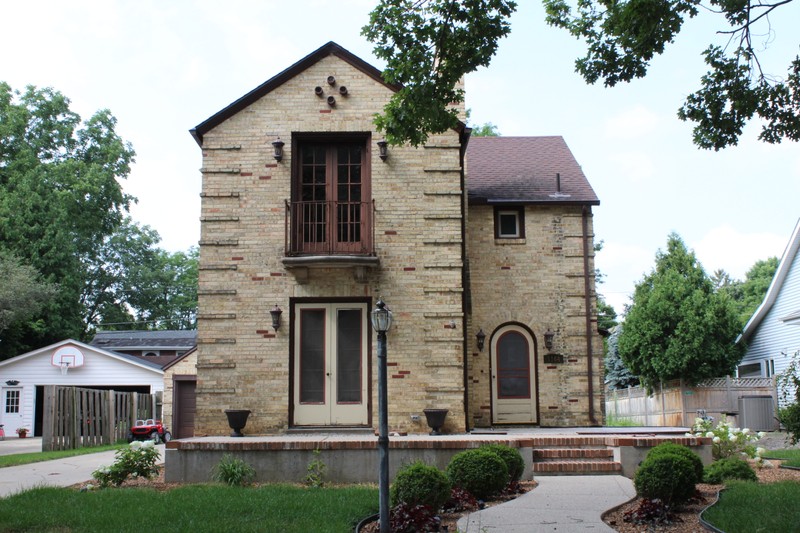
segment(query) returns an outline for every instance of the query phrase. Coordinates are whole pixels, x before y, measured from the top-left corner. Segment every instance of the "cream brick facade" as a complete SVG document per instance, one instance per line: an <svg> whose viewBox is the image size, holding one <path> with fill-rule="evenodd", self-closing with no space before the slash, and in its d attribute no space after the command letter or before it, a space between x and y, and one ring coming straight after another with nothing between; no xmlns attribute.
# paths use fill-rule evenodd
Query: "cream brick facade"
<svg viewBox="0 0 800 533"><path fill-rule="evenodd" d="M497 246L484 231L491 208L470 208L468 229L465 234L467 199L462 162L466 136L456 129L431 138L425 147L390 147L386 162L380 159L376 142L381 138L371 121L392 95L392 88L378 80L376 71L331 42L194 129L203 154L198 330L196 435L228 434L224 409L251 409L247 434L280 432L297 425L293 406L297 316L300 304L319 302L365 303L370 310L381 295L395 314L388 338L390 430L414 433L427 432L422 409L448 408L446 432L461 432L474 425L489 425L485 407L490 404L488 352L474 353L475 331L513 320L527 325L537 338L547 326L558 331L559 350L569 361L553 370L538 364L540 421L544 425L590 424L586 414L587 396L585 308L580 209L530 211L535 225L525 243ZM322 261L286 262L286 200L292 199L292 182L298 138L352 132L364 138L374 211L374 256L367 263ZM374 333L369 329L366 346L367 416L359 426L377 427L377 384ZM598 338L590 337L596 358L595 409L600 407L602 349ZM273 331L269 312L277 304L283 311L281 327ZM271 142L279 137L285 142L282 161L275 161ZM467 236L471 268L466 270ZM327 103L329 94L337 99L334 107ZM323 98L315 94L315 86L324 89ZM337 91L346 85L346 97ZM335 86L325 83L333 75Z"/></svg>

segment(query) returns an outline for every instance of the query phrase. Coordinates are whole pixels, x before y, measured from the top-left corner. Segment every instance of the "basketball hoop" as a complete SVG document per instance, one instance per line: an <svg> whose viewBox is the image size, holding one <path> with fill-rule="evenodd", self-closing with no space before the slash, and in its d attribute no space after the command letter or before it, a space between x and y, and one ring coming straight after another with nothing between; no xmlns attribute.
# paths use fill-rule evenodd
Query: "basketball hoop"
<svg viewBox="0 0 800 533"><path fill-rule="evenodd" d="M61 365L60 366L62 375L67 375L70 363L66 361L62 361Z"/></svg>

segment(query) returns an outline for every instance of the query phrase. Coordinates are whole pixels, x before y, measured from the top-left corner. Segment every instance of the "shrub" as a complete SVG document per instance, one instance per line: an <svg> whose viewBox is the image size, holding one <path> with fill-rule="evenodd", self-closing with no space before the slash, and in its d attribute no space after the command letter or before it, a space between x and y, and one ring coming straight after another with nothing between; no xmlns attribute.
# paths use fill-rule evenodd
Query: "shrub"
<svg viewBox="0 0 800 533"><path fill-rule="evenodd" d="M717 426L713 428L713 421L700 418L696 418L695 423L692 429L694 431L686 436L707 437L712 439L712 455L715 460L723 458L744 455L753 458L757 457L756 448L752 443L758 440L764 436L764 432L754 433L747 428L742 429L735 427L724 418Z"/></svg>
<svg viewBox="0 0 800 533"><path fill-rule="evenodd" d="M411 506L420 505L428 505L435 511L441 508L450 496L451 484L446 475L437 468L418 461L400 468L390 489L392 504L406 503Z"/></svg>
<svg viewBox="0 0 800 533"><path fill-rule="evenodd" d="M478 502L472 494L460 487L453 487L449 498L443 507L443 512L459 512L467 510L473 510L478 508Z"/></svg>
<svg viewBox="0 0 800 533"><path fill-rule="evenodd" d="M312 452L313 458L307 466L307 473L303 480L306 485L317 488L323 487L325 484L324 478L327 470L327 465L321 459L321 452L318 448Z"/></svg>
<svg viewBox="0 0 800 533"><path fill-rule="evenodd" d="M115 455L115 462L109 467L104 467L92 473L93 478L97 480L101 487L118 486L130 477L144 477L149 479L158 473L157 461L159 457L159 452L155 447L153 441L135 441L128 446L117 451Z"/></svg>
<svg viewBox="0 0 800 533"><path fill-rule="evenodd" d="M789 436L792 445L796 445L800 440L800 403L794 403L778 410L778 419L785 428Z"/></svg>
<svg viewBox="0 0 800 533"><path fill-rule="evenodd" d="M712 484L720 484L729 479L736 479L748 481L757 481L757 475L746 461L738 458L725 458L714 462L705 469L705 473L704 482Z"/></svg>
<svg viewBox="0 0 800 533"><path fill-rule="evenodd" d="M508 469L504 461L494 452L481 448L463 451L453 456L447 467L447 474L454 486L460 487L468 491L478 498L485 499L501 491L506 485L508 481Z"/></svg>
<svg viewBox="0 0 800 533"><path fill-rule="evenodd" d="M659 499L667 505L678 504L688 501L695 492L695 480L696 474L693 463L687 458L673 454L657 454L653 457L647 457L636 472L634 479L637 495L644 498L653 499Z"/></svg>
<svg viewBox="0 0 800 533"><path fill-rule="evenodd" d="M224 454L221 460L212 470L212 480L224 483L231 486L244 486L250 483L255 477L256 472L248 463L229 454Z"/></svg>
<svg viewBox="0 0 800 533"><path fill-rule="evenodd" d="M695 483L702 483L704 476L704 466L700 457L689 448L672 442L665 442L651 449L646 458L654 457L659 455L670 454L678 455L687 459L692 463L695 474Z"/></svg>
<svg viewBox="0 0 800 533"><path fill-rule="evenodd" d="M410 505L406 503L402 503L390 509L390 531L394 533L413 533L439 531L440 519L435 514L431 507L424 505Z"/></svg>
<svg viewBox="0 0 800 533"><path fill-rule="evenodd" d="M519 480L524 472L525 466L524 460L518 449L506 445L498 444L490 444L481 448L494 452L503 460L507 467L509 475L509 482L515 482Z"/></svg>

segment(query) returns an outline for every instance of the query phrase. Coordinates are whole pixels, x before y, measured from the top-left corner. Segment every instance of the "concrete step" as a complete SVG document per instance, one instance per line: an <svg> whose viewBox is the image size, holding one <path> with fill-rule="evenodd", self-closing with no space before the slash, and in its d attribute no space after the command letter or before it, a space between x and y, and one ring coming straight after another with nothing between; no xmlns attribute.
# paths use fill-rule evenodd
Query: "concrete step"
<svg viewBox="0 0 800 533"><path fill-rule="evenodd" d="M533 475L591 475L614 474L620 474L622 470L621 464L615 461L585 460L564 460L560 461L537 462L533 463Z"/></svg>

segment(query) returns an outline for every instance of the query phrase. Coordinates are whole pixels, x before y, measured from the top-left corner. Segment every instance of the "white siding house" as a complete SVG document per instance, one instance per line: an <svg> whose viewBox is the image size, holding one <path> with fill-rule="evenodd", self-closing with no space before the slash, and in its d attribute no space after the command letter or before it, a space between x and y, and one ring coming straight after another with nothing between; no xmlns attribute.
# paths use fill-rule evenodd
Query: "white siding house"
<svg viewBox="0 0 800 533"><path fill-rule="evenodd" d="M42 419L42 404L44 385L60 385L150 393L163 390L163 371L160 366L125 355L108 351L70 339L0 362L0 424L4 425L6 436L13 436L16 429L23 426L29 429L29 434L40 435Z"/></svg>
<svg viewBox="0 0 800 533"><path fill-rule="evenodd" d="M738 368L739 377L763 376L768 377L778 374L785 370L793 354L800 349L800 221L798 221L764 300L746 325L738 341L746 343L747 350Z"/></svg>

